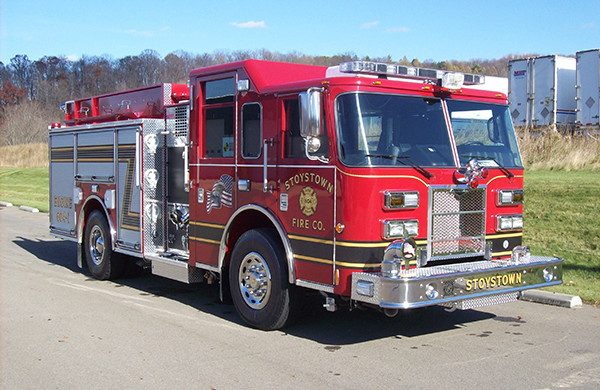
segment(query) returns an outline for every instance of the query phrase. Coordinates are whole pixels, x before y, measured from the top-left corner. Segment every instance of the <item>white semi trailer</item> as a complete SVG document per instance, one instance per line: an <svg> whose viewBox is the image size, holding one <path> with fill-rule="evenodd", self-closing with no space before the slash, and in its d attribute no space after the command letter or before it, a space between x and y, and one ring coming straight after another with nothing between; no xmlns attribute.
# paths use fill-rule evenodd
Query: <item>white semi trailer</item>
<svg viewBox="0 0 600 390"><path fill-rule="evenodd" d="M521 126L567 126L574 125L576 118L575 85L576 62L575 58L553 55L522 59L509 61L509 104L512 117L515 124Z"/></svg>
<svg viewBox="0 0 600 390"><path fill-rule="evenodd" d="M577 52L576 57L577 68L576 75L576 99L577 111L576 116L577 124L582 127L598 127L600 114L600 49L589 50Z"/></svg>

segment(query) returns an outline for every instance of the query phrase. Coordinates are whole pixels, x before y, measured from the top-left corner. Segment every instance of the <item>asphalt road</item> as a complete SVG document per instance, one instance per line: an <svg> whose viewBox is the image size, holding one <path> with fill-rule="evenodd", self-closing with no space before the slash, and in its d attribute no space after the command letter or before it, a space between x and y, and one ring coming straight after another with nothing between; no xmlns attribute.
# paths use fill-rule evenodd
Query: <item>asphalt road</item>
<svg viewBox="0 0 600 390"><path fill-rule="evenodd" d="M96 281L76 266L75 244L49 237L47 214L28 214L17 208L0 208L0 386L4 389L170 389L187 388L210 389L271 389L290 388L343 389L404 388L507 389L600 389L600 310L590 306L570 309L525 302L519 302L476 310L446 312L438 307L390 319L374 311L342 311L327 313L317 301L298 323L283 331L265 332L251 329L243 325L231 306L218 302L218 287L206 285L191 286L143 273L116 281Z"/></svg>

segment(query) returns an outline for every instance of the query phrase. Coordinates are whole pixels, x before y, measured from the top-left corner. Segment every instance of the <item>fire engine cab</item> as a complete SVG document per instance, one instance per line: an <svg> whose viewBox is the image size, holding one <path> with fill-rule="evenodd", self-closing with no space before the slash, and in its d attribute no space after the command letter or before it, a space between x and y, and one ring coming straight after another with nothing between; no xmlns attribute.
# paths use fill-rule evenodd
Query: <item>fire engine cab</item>
<svg viewBox="0 0 600 390"><path fill-rule="evenodd" d="M267 330L285 327L295 306L295 295L306 289L322 292L326 308L332 311L343 305L375 307L393 317L399 310L435 305L466 309L513 301L525 290L562 283L562 259L533 256L522 242L523 216L523 167L505 95L481 89L485 76L361 61L326 67L250 60L192 70L188 85L165 84L64 102L65 124L53 124L50 129L50 233L78 243L77 260L80 267L85 263L93 276L99 279L118 278L131 257L143 260L155 274L187 283L219 281L222 297L229 293L238 313L251 326Z"/></svg>

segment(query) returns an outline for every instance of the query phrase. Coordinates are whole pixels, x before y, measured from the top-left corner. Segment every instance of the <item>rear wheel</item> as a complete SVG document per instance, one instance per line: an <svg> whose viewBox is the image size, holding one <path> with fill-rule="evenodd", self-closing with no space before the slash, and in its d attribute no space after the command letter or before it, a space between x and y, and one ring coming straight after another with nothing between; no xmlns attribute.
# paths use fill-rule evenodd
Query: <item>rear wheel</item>
<svg viewBox="0 0 600 390"><path fill-rule="evenodd" d="M284 262L283 250L271 230L267 229L256 229L244 233L235 245L229 269L229 282L232 299L237 312L244 321L254 327L265 330L272 330L284 327L290 318L291 288L287 279L287 268Z"/></svg>
<svg viewBox="0 0 600 390"><path fill-rule="evenodd" d="M121 277L125 267L125 263L123 258L112 251L112 245L109 227L104 215L98 211L93 211L88 218L85 229L84 240L85 256L89 271L95 278L103 280Z"/></svg>

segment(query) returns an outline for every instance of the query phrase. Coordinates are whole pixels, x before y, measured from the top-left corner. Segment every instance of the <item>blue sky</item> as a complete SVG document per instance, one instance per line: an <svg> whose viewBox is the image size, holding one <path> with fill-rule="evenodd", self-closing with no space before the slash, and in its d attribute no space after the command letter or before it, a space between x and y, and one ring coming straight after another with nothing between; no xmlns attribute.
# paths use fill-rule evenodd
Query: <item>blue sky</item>
<svg viewBox="0 0 600 390"><path fill-rule="evenodd" d="M283 53L296 52L309 55L332 55L351 52L361 56L380 57L390 55L394 61L402 58L439 61L448 60L494 59L510 54L532 53L569 55L581 50L600 48L600 0L546 1L475 0L438 1L416 0L375 1L281 0L271 1L189 0L120 0L78 1L66 0L0 0L0 60L6 64L17 54L26 54L32 61L47 56L67 56L74 59L83 56L109 55L115 58L139 54L146 49L154 49L162 56L178 50L199 54L207 52L266 49Z"/></svg>

